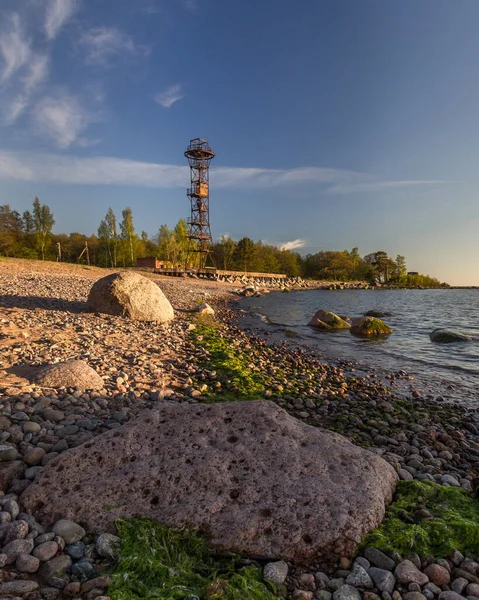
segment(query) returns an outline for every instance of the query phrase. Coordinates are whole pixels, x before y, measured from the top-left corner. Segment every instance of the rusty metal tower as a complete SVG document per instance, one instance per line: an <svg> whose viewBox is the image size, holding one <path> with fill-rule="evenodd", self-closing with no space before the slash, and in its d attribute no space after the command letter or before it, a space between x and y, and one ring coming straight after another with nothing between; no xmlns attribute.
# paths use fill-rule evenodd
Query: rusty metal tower
<svg viewBox="0 0 479 600"><path fill-rule="evenodd" d="M191 187L186 190L191 203L191 213L188 221L188 235L191 251L199 252L199 268L204 270L210 250L209 246L212 241L209 219L209 170L210 162L215 156L207 141L200 138L192 139L184 155L188 160L190 168Z"/></svg>

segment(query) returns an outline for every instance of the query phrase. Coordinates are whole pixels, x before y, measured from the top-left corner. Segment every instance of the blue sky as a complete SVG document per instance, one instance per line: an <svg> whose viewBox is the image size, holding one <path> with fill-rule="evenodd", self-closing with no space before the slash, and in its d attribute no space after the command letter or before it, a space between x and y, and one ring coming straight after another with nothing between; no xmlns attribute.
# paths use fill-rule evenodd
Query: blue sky
<svg viewBox="0 0 479 600"><path fill-rule="evenodd" d="M214 238L226 232L237 240L244 235L307 252L358 247L362 255L378 249L406 255L409 270L422 271L456 284L479 284L479 203L477 197L479 153L479 38L477 34L478 0L302 0L298 2L279 0L2 0L0 6L0 201L22 211L30 207L36 194L55 211L55 231L94 233L110 205L119 216L123 207L132 206L136 228L154 234L162 223L173 225L188 214L188 171L183 153L191 137L205 137L216 153L211 172L211 224Z"/></svg>

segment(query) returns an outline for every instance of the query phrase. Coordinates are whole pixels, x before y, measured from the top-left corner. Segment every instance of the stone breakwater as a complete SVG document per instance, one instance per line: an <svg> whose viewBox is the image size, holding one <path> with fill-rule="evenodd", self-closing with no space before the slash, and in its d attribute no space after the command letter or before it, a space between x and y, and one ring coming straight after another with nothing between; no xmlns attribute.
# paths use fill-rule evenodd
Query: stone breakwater
<svg viewBox="0 0 479 600"><path fill-rule="evenodd" d="M272 346L235 328L236 311L227 307L221 298L230 297L234 287L205 281L161 280L161 287L178 313L175 321L163 326L130 322L121 318L87 313L85 301L93 281L105 273L88 272L83 276L54 273L3 274L0 267L0 490L1 572L0 595L54 600L61 595L95 598L103 594L108 582L101 579L110 560L99 552L97 539L88 532L77 542L53 529L47 531L19 506L18 499L51 460L93 438L123 425L144 409L157 407L163 403L199 403L219 387L228 390L229 383L208 367L208 356L200 346L193 344L189 333L191 326L185 312L207 298L225 325L223 334L234 347L241 347L250 357L252 370L264 377L265 395L299 420L341 433L357 444L368 448L391 464L402 480L430 481L471 491L479 466L479 442L477 412L432 399L400 398L380 380L356 377L347 368L321 363L313 353L284 345ZM460 596L478 597L479 571L476 563L457 554L435 560L413 557L409 559L426 578L407 566L414 576L399 575L396 570L406 557L392 556L374 560L366 554L354 564L344 559L339 568L324 572L324 565L311 565L306 569L290 564L286 581L290 595L298 599L371 600L401 600L460 600ZM85 360L103 377L104 389L88 393L71 388L50 389L37 386L30 378L32 371L43 365L69 359ZM449 572L448 578L437 566ZM427 573L438 571L437 577Z"/></svg>

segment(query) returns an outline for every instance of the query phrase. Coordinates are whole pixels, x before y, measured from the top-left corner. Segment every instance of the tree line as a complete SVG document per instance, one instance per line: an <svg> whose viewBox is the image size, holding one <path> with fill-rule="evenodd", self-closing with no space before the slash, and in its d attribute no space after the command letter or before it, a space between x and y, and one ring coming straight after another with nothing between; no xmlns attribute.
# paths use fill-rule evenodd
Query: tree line
<svg viewBox="0 0 479 600"><path fill-rule="evenodd" d="M55 234L52 230L55 223L54 215L49 207L35 197L31 211L27 210L21 214L6 204L0 206L0 256L48 260L58 260L113 268L135 266L137 258L152 256L158 258L166 266L194 266L199 256L193 251L196 243L189 240L186 220L181 218L172 230L165 224L151 237L144 231L138 234L134 225L132 209L128 207L122 210L120 222L111 207L99 224L96 235L87 236L77 232L66 234ZM252 272L284 273L289 276L302 276L309 279L337 281L362 281L402 287L439 287L443 285L437 279L416 273L408 273L404 256L398 255L394 260L384 251L378 251L361 257L358 248L341 251L322 251L302 257L298 252L286 250L244 237L237 242L226 235L211 246L212 259L218 269Z"/></svg>

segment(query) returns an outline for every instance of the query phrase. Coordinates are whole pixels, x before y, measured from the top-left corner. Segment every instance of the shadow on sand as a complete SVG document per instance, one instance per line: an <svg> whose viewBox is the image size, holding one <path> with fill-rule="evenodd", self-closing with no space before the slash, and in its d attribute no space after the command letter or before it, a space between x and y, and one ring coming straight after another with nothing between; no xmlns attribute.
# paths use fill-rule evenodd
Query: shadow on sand
<svg viewBox="0 0 479 600"><path fill-rule="evenodd" d="M7 308L38 309L62 311L78 313L88 312L88 306L86 302L76 301L72 301L56 298L33 296L0 295L0 307Z"/></svg>

